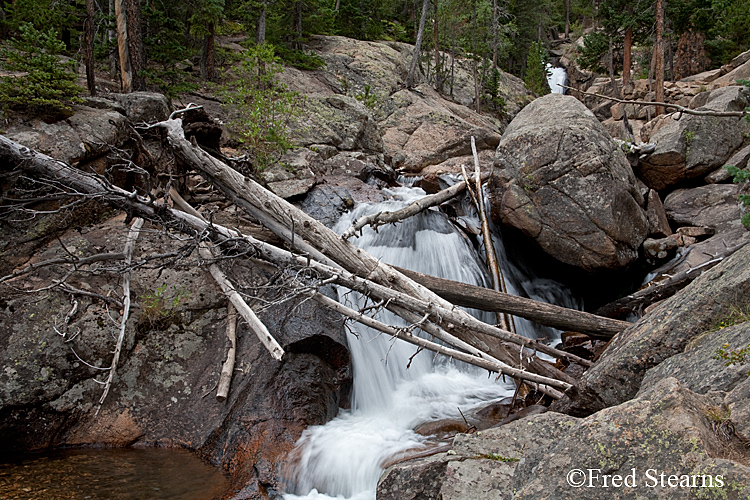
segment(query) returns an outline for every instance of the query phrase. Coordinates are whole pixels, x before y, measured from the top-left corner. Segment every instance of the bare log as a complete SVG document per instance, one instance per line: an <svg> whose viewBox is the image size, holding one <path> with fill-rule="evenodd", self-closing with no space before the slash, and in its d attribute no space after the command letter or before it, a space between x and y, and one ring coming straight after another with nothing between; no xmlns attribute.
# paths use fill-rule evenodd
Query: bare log
<svg viewBox="0 0 750 500"><path fill-rule="evenodd" d="M216 264L209 264L209 271L224 293L259 339L275 360L280 361L284 354L284 350L273 337L264 325L247 304ZM207 261L211 261L215 258L212 251L204 241L200 246L199 251L202 258Z"/></svg>
<svg viewBox="0 0 750 500"><path fill-rule="evenodd" d="M216 397L217 401L221 402L225 401L228 395L235 364L236 346L236 331L237 315L235 307L229 302L227 308L227 323L226 334L230 344L226 359L222 366Z"/></svg>
<svg viewBox="0 0 750 500"><path fill-rule="evenodd" d="M484 359L452 349L440 345L422 338L415 334L410 329L396 328L378 321L362 313L347 307L334 300L319 293L315 293L312 298L321 304L364 325L417 346L496 373L500 375L505 375L537 385L540 391L548 394L559 400L562 396L561 392L549 389L554 388L565 390L572 386L569 383L537 375L526 371L513 368L501 362L495 362Z"/></svg>
<svg viewBox="0 0 750 500"><path fill-rule="evenodd" d="M431 207L445 202L453 198L461 193L465 190L467 185L466 181L463 181L431 195L428 195L415 201L402 209L392 212L382 212L361 217L354 222L351 227L342 233L341 238L347 239L353 236L363 228L368 225L377 230L378 227L389 223L395 223L419 213ZM486 173L482 178L485 180L490 177Z"/></svg>
<svg viewBox="0 0 750 500"><path fill-rule="evenodd" d="M480 170L479 159L476 147L474 136L471 136L471 145L475 168L475 192L473 196L481 226L487 264L492 276L493 288L496 291L507 293L507 288L501 268L497 258L487 216L480 176ZM506 313L499 313L499 323L503 328L515 333L515 325L512 316Z"/></svg>
<svg viewBox="0 0 750 500"><path fill-rule="evenodd" d="M505 294L484 288L428 275L404 269L397 268L404 274L456 305L494 312L504 312L528 319L537 323L562 330L571 330L596 336L610 338L631 325L631 323L538 301L528 298Z"/></svg>
<svg viewBox="0 0 750 500"><path fill-rule="evenodd" d="M619 103L649 106L661 106L665 108L670 108L675 109L681 114L688 114L698 116L721 117L736 117L740 118L750 114L747 110L741 111L723 111L725 112L706 110L695 110L679 105L656 101L627 100L608 96L597 93L592 93L578 90L572 87L561 85L561 87L577 92L583 95L587 95L613 101Z"/></svg>
<svg viewBox="0 0 750 500"><path fill-rule="evenodd" d="M743 247L747 243L743 243L726 249L712 259L697 266L677 273L663 281L646 287L631 294L603 306L596 311L597 314L613 317L624 317L630 314L642 314L644 309L650 305L670 297L687 286L704 272L715 266L731 254Z"/></svg>
<svg viewBox="0 0 750 500"><path fill-rule="evenodd" d="M123 311L120 326L120 330L105 386L104 391L100 399L96 414L98 414L107 396L114 378L122 347L125 335L127 322L130 310L130 270L126 270L123 274ZM143 218L136 218L132 224L125 243L123 251L126 266L130 266L132 262L133 247L144 222Z"/></svg>
<svg viewBox="0 0 750 500"><path fill-rule="evenodd" d="M22 168L28 172L41 176L54 178L82 193L98 193L102 200L133 214L137 213L157 222L190 234L202 233L219 241L231 238L237 245L241 240L251 247L251 254L277 263L306 267L314 265L318 271L326 270L329 276L342 272L340 268L317 263L304 256L298 256L215 224L210 224L191 215L151 201L110 185L102 178L82 172L45 155L34 152L0 135L0 159L10 166ZM319 223L309 223L306 214L299 215L289 211L293 216L298 217L295 227L304 229L309 236L321 235L317 243L328 247L328 251L344 248L341 252L341 261L349 267L369 272L368 277L414 293L423 305L428 304L434 308L434 320L448 331L457 332L473 344L487 345L496 342L490 337L483 338L473 327L476 322L493 329L458 309L450 315L443 315L443 311L451 311L453 305L398 273L389 266L383 265L367 253L342 240L326 229L321 229ZM530 356L515 348L506 352L509 358L519 361ZM371 281L360 279L360 289L367 294L371 287ZM269 205L276 208L285 203L272 197L267 200ZM534 350L537 342L520 337L524 345ZM222 175L243 176L233 171L210 177L220 180ZM569 354L553 350L559 356L574 361ZM555 370L557 374L554 378L566 379L562 372ZM583 365L591 364L581 359ZM214 162L209 156L206 162ZM456 321L457 316L462 322Z"/></svg>
<svg viewBox="0 0 750 500"><path fill-rule="evenodd" d="M276 227L280 226L292 233L291 238L285 233L268 226L273 231L283 238L287 237L291 244L316 259L322 254L329 267L339 267L355 275L359 274L376 283L417 299L434 307L434 321L446 327L449 322L441 314L442 310L451 311L453 318L450 322L455 332L462 334L469 343L491 343L491 339L476 338L489 335L522 346L536 342L500 329L488 330L484 327L454 326L479 324L487 326L420 285L341 237L315 219L218 160L193 145L185 139L180 119L171 119L156 125L167 129L167 139L172 146L176 156L188 166L208 176L216 186L237 204L249 210L254 216L261 215L276 222ZM556 357L568 358L569 354L540 344L538 349ZM522 354L514 347L509 354L510 359L522 359ZM588 361L580 360L585 366Z"/></svg>

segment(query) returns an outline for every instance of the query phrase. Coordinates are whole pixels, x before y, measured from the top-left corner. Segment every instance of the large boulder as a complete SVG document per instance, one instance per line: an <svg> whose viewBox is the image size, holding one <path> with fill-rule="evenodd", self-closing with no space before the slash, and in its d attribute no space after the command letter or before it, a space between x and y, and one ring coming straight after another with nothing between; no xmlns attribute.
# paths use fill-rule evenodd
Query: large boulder
<svg viewBox="0 0 750 500"><path fill-rule="evenodd" d="M726 161L743 143L745 136L750 130L746 121L733 118L687 115L683 115L677 119L677 114L660 119L660 128L650 136L650 142L655 143L655 150L636 167L636 173L651 189L662 190L668 188L687 180L701 177L723 165ZM709 94L706 104L698 109L708 111L743 111L750 103L750 91L745 87L733 86L714 90Z"/></svg>
<svg viewBox="0 0 750 500"><path fill-rule="evenodd" d="M746 306L746 297L750 296L750 245L746 245L720 264L702 275L689 286L660 304L633 325L615 337L595 365L584 374L573 391L569 391L570 400L560 403L567 413L577 415L587 415L605 408L623 403L636 396L647 371L665 360L683 352L689 343L729 316L734 309Z"/></svg>
<svg viewBox="0 0 750 500"><path fill-rule="evenodd" d="M423 85L414 90L402 90L392 95L381 111L385 118L379 123L384 131L383 138L386 151L394 160L393 166L409 172L417 172L430 165L436 165L455 157L471 155L471 137L474 136L478 151L494 150L499 143L503 122L481 115L466 107L446 100L430 87Z"/></svg>
<svg viewBox="0 0 750 500"><path fill-rule="evenodd" d="M517 228L536 241L545 252L562 262L590 271L624 268L637 258L639 247L648 233L648 223L643 209L644 199L637 187L633 172L624 154L588 109L575 98L557 94L550 94L534 101L517 115L506 130L497 149L491 192L493 217L503 223Z"/></svg>
<svg viewBox="0 0 750 500"><path fill-rule="evenodd" d="M153 92L134 92L126 94L114 94L114 97L120 105L124 108L129 119L135 123L146 123L151 124L165 120L170 116L171 104L168 98L162 94Z"/></svg>

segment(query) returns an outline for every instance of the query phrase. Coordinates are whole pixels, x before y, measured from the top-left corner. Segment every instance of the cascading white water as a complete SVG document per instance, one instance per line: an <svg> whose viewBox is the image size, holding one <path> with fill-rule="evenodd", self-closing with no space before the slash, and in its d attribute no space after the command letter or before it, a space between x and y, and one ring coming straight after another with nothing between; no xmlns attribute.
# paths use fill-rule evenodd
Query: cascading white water
<svg viewBox="0 0 750 500"><path fill-rule="evenodd" d="M353 323L348 338L352 358L354 382L352 409L341 411L339 416L327 424L306 429L297 445L295 467L288 490L294 492L285 495L286 500L341 498L357 500L374 500L376 486L384 462L406 451L424 447L427 439L412 430L421 423L448 418L459 419L490 402L512 395L512 387L487 376L488 372L450 363L427 352L416 353L416 347ZM467 237L455 228L443 214L436 211L428 211L393 225L381 227L377 233L368 228L355 243L383 261L424 273L482 286L489 282L484 268ZM393 190L394 200L378 204L361 205L341 219L335 230L342 232L360 216L385 210L394 211L425 194L419 188L398 188ZM367 304L360 295L340 289L339 299L357 310ZM377 318L391 325L404 325L403 321L388 312L381 312ZM483 320L494 323L494 315L471 311Z"/></svg>
<svg viewBox="0 0 750 500"><path fill-rule="evenodd" d="M551 64L547 63L547 80L552 93L557 93L564 94L565 90L562 86L567 84L567 73L565 68L559 67L553 67Z"/></svg>

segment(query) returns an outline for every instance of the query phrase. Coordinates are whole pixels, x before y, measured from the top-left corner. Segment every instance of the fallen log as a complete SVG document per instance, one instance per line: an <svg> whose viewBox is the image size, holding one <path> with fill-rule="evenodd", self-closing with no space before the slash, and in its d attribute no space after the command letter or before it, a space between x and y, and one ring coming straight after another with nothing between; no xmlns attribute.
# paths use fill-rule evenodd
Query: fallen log
<svg viewBox="0 0 750 500"><path fill-rule="evenodd" d="M436 277L404 269L398 268L402 273L458 306L468 307L491 312L504 312L528 319L537 323L559 329L576 331L596 337L610 338L631 325L631 323L546 303L523 297L515 296L476 286Z"/></svg>
<svg viewBox="0 0 750 500"><path fill-rule="evenodd" d="M596 314L615 318L620 317L626 317L631 314L640 316L647 307L672 296L679 291L687 286L704 272L715 266L731 254L743 247L747 243L743 243L726 249L712 259L697 266L677 273L660 282L648 286L629 295L604 305L597 310Z"/></svg>
<svg viewBox="0 0 750 500"><path fill-rule="evenodd" d="M232 240L235 245L241 241L250 247L244 252L251 256L258 256L276 263L327 270L330 275L354 275L335 267L315 262L308 257L296 255L215 224L211 224L191 215L152 201L112 185L99 176L82 172L45 155L34 152L0 135L0 162L15 168L20 168L40 178L51 178L79 193L95 194L98 198L132 214L136 214L191 235L212 238L217 244L224 240ZM346 266L366 272L371 280L374 276L386 284L414 293L398 292L430 310L433 320L446 330L462 334L468 342L479 347L493 345L497 348L500 344L492 336L479 334L475 328L478 323L482 329L501 335L508 333L480 322L420 285L415 283L390 267L380 263L370 255L338 237L318 223L310 224L308 216L290 212L297 222L294 227L304 229L308 236L322 235L317 243L324 246L331 242L334 250L344 246L342 261ZM515 341L530 349L549 350L559 357L575 362L578 358L516 335ZM518 346L511 346L506 352L505 359L513 360L513 366L518 367L522 360L532 358L531 353ZM552 378L563 380L568 378L564 373L535 358L535 362L549 367L547 373L553 374ZM367 293L376 286L372 281L359 278L354 281ZM285 207L285 202L272 198L268 200L270 205ZM231 173L219 172L217 178L226 175L243 177L233 170ZM377 285L383 290L393 292L388 286ZM591 364L587 361L580 360L585 367ZM210 157L211 162L217 161Z"/></svg>
<svg viewBox="0 0 750 500"><path fill-rule="evenodd" d="M432 319L447 331L463 335L465 340L471 343L491 343L493 336L521 346L527 346L536 342L482 323L435 294L341 237L315 219L264 188L252 179L241 174L193 145L185 138L180 119L176 118L153 125L167 130L167 139L178 159L186 166L204 174L229 198L255 215L259 213L274 223L269 228L305 254L332 267L339 267L354 274L365 277L373 282L417 299L432 306ZM568 354L537 342L532 348L557 357L568 358ZM512 347L507 358L518 360L524 358L520 348ZM449 323L447 316L454 317L450 322L451 329L446 327ZM477 322L487 327L474 328ZM444 311L452 311L450 315L440 315ZM488 330L495 334L487 338ZM585 366L589 362L581 360ZM322 254L322 260L317 257Z"/></svg>
<svg viewBox="0 0 750 500"><path fill-rule="evenodd" d="M236 331L237 315L236 308L229 302L227 308L227 322L226 335L230 344L225 361L222 366L220 377L217 388L216 398L219 403L225 401L228 395L235 364L236 348Z"/></svg>
<svg viewBox="0 0 750 500"><path fill-rule="evenodd" d="M284 350L273 337L251 308L247 304L224 274L214 262L209 265L209 270L211 274L233 306L245 321L274 359L280 361L284 354ZM202 258L211 263L215 258L212 251L204 241L199 247L199 251Z"/></svg>
<svg viewBox="0 0 750 500"><path fill-rule="evenodd" d="M462 181L437 193L423 197L418 200L399 210L392 212L383 212L367 215L359 218L345 231L341 234L342 239L347 239L359 232L366 226L371 226L375 231L380 226L390 223L395 223L419 213L431 207L445 202L453 198L461 193L467 188L467 181ZM485 180L490 177L488 173L481 177Z"/></svg>

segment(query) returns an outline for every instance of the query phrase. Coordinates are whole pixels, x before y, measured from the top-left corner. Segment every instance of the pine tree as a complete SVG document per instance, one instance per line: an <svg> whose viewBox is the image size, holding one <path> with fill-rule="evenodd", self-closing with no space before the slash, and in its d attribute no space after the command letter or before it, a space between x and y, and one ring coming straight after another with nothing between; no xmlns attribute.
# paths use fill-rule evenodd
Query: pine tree
<svg viewBox="0 0 750 500"><path fill-rule="evenodd" d="M10 47L2 49L0 53L5 61L4 70L18 74L1 77L0 82L0 102L5 108L57 118L72 114L70 104L80 102L79 94L83 89L75 84L76 76L72 69L72 62L63 62L58 55L65 49L65 44L59 40L57 33L51 28L47 31L39 31L30 24L26 23L19 26L20 38L11 38Z"/></svg>
<svg viewBox="0 0 750 500"><path fill-rule="evenodd" d="M545 51L541 42L537 41L532 43L528 53L526 70L524 80L528 89L540 96L550 93L550 89L547 80L547 72L545 58Z"/></svg>

